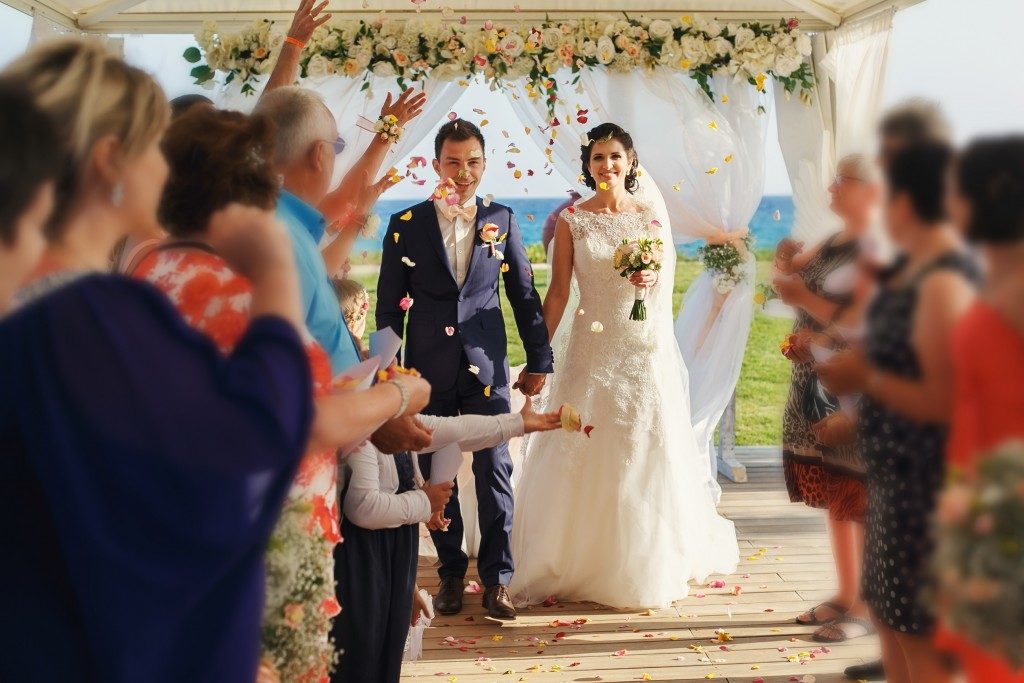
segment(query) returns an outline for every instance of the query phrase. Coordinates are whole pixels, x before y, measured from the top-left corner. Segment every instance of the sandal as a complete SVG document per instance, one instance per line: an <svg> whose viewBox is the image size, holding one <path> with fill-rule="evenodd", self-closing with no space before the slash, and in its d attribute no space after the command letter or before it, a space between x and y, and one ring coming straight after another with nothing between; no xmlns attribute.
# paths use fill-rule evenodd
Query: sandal
<svg viewBox="0 0 1024 683"><path fill-rule="evenodd" d="M817 626L831 623L836 620L845 616L849 608L832 601L826 601L816 606L795 618L795 623L806 626ZM827 607L836 614L827 619L818 619L817 612L823 607ZM810 620L802 619L806 616L810 616Z"/></svg>
<svg viewBox="0 0 1024 683"><path fill-rule="evenodd" d="M822 626L811 636L816 642L839 643L869 635L875 634L876 630L872 622L865 618L850 616L845 616ZM854 628L844 628L845 624Z"/></svg>

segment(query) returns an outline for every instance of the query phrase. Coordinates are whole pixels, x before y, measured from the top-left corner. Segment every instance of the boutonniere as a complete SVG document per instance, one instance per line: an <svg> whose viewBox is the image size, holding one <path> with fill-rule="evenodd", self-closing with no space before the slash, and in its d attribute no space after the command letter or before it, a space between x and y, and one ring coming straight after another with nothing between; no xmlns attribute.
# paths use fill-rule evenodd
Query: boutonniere
<svg viewBox="0 0 1024 683"><path fill-rule="evenodd" d="M508 233L502 234L498 225L493 223L486 223L480 230L481 241L488 245L489 250L488 257L503 260L505 255L496 249L496 245L502 242L506 237Z"/></svg>

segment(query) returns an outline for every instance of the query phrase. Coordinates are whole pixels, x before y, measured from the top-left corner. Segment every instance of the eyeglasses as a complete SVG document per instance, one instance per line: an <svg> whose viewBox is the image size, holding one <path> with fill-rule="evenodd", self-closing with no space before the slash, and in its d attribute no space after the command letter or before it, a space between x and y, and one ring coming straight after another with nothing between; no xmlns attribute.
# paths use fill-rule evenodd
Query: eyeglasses
<svg viewBox="0 0 1024 683"><path fill-rule="evenodd" d="M342 154L346 147L346 142L341 136L337 136L333 141L328 139L324 139L321 141L331 144L333 148L334 152L336 156Z"/></svg>

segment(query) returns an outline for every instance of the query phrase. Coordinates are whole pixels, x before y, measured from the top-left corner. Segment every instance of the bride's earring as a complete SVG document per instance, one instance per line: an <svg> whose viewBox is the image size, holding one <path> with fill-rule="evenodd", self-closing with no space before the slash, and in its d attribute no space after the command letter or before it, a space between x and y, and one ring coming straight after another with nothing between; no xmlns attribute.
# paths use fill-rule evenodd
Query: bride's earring
<svg viewBox="0 0 1024 683"><path fill-rule="evenodd" d="M110 200L113 206L119 207L123 204L124 198L124 188L122 183L118 181L112 189L110 196Z"/></svg>

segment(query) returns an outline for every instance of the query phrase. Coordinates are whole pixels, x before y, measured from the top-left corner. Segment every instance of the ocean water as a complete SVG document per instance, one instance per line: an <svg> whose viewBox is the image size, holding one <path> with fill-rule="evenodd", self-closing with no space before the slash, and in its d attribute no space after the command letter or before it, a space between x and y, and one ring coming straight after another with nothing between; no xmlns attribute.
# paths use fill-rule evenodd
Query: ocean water
<svg viewBox="0 0 1024 683"><path fill-rule="evenodd" d="M793 224L794 208L791 196L777 196L765 195L762 200L750 224L751 231L755 238L755 248L774 248L779 241L789 235ZM523 234L524 244L540 243L544 223L551 211L564 201L563 197L513 198L495 198L497 202L510 206L515 213ZM378 202L372 211L382 218L381 235L391 215L399 212L418 202L414 200L403 200L385 199ZM357 250L380 251L382 241L380 237L372 239L362 238L357 242ZM692 255L701 242L694 242L679 246L679 250ZM774 219L775 211L779 211L779 220Z"/></svg>

